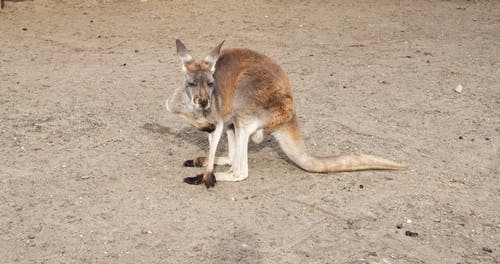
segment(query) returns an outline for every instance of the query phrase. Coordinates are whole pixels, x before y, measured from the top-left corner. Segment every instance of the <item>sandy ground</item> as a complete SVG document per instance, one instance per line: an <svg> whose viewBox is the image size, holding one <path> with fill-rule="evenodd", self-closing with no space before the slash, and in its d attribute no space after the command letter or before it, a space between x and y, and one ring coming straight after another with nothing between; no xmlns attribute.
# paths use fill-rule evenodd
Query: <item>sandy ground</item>
<svg viewBox="0 0 500 264"><path fill-rule="evenodd" d="M227 1L34 1L8 1L0 14L0 250L1 263L498 263L500 259L500 154L500 1ZM179 61L175 54L174 40L180 37L198 58L225 38L227 47L249 47L279 60L293 84L298 114L309 150L316 155L351 153L372 154L411 164L409 171L368 171L325 175L304 172L289 162L271 137L260 145L250 144L250 177L241 183L220 183L213 189L184 184L182 178L200 173L200 168L182 168L183 161L207 151L206 136L164 109L164 101L181 81ZM453 91L459 84L463 86L462 94ZM418 236L406 236L406 231L417 232ZM225 142L219 152L225 152Z"/></svg>

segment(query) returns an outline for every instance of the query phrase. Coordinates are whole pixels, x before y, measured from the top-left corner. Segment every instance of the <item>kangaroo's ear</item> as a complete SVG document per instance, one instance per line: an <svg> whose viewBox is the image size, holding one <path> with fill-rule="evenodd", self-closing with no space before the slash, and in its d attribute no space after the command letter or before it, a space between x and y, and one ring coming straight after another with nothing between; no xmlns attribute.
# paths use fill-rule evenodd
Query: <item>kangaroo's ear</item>
<svg viewBox="0 0 500 264"><path fill-rule="evenodd" d="M210 67L212 72L216 71L215 70L215 67L217 60L219 57L222 45L224 44L224 41L222 41L218 46L211 50L207 57L204 58L204 61L209 64Z"/></svg>
<svg viewBox="0 0 500 264"><path fill-rule="evenodd" d="M194 59L189 55L187 50L184 44L178 39L176 39L176 43L177 55L180 57L182 66L182 69L185 73L187 71L186 64Z"/></svg>

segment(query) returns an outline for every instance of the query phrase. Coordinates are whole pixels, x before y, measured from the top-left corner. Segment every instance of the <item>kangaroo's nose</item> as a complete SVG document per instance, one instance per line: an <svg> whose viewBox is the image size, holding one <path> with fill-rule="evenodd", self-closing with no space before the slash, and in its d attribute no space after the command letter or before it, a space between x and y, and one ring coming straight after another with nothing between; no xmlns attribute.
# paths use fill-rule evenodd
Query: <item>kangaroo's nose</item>
<svg viewBox="0 0 500 264"><path fill-rule="evenodd" d="M206 108L208 104L208 99L201 99L200 98L199 103L202 107L202 108Z"/></svg>

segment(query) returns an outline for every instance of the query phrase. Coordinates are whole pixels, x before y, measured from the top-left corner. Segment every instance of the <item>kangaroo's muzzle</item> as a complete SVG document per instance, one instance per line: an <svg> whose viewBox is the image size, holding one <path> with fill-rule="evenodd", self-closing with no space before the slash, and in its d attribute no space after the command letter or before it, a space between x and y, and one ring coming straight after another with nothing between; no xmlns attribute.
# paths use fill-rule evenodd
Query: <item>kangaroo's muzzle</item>
<svg viewBox="0 0 500 264"><path fill-rule="evenodd" d="M200 109L207 110L210 106L210 102L208 98L195 98L194 103L196 107Z"/></svg>

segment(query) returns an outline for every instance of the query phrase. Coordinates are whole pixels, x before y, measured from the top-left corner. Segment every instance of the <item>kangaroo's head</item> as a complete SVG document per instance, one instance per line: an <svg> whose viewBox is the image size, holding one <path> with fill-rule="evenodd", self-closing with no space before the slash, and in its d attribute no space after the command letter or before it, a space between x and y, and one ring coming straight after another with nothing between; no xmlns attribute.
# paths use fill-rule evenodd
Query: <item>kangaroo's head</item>
<svg viewBox="0 0 500 264"><path fill-rule="evenodd" d="M214 78L215 66L220 53L221 47L224 41L212 50L203 60L199 61L192 58L185 46L178 38L176 41L177 54L181 61L182 71L184 75L184 80L181 86L175 90L172 96L167 100L166 105L168 111L176 113L189 112L209 109L211 105L211 100L215 86L215 82Z"/></svg>

